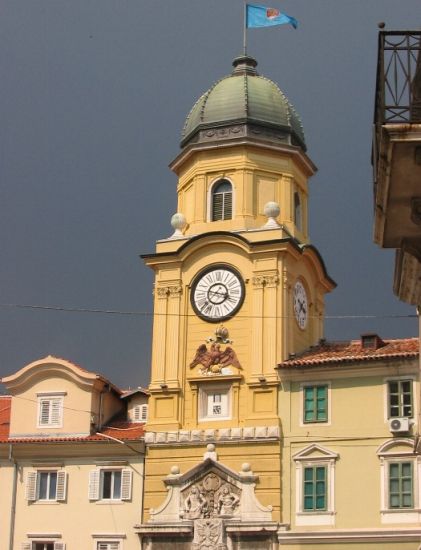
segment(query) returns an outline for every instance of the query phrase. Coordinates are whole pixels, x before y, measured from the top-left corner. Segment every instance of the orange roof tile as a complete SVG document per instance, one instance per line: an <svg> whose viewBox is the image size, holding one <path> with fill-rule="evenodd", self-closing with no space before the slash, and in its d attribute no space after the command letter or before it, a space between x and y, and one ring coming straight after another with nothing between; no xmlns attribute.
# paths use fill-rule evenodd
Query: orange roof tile
<svg viewBox="0 0 421 550"><path fill-rule="evenodd" d="M100 432L85 436L41 437L9 438L9 423L7 422L7 430L2 433L0 424L0 443L10 442L11 443L54 443L100 441L110 441L113 439L124 441L133 441L141 439L144 435L144 423L136 423L119 421L103 427ZM6 420L10 419L10 397L8 409L9 415ZM0 423L2 418L0 411ZM2 402L0 397L0 407Z"/></svg>
<svg viewBox="0 0 421 550"><path fill-rule="evenodd" d="M375 349L363 348L361 344L361 340L353 340L349 342L327 342L311 348L307 350L298 356L282 362L277 367L283 369L317 366L327 366L340 363L347 363L397 359L416 358L419 354L419 342L418 338L409 338L403 339L383 340L383 345Z"/></svg>

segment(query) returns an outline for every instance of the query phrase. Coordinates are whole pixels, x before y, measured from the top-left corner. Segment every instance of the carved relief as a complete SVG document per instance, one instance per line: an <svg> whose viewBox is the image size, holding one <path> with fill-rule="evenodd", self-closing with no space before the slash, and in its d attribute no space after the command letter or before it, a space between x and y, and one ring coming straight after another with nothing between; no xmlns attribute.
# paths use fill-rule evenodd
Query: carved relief
<svg viewBox="0 0 421 550"><path fill-rule="evenodd" d="M224 534L225 536L222 519L199 519L194 522L194 539L192 545L192 550L226 550L227 546L224 542Z"/></svg>
<svg viewBox="0 0 421 550"><path fill-rule="evenodd" d="M199 364L203 366L200 370L201 374L206 375L232 374L228 367L233 366L239 369L243 369L234 350L229 345L225 349L221 349L221 344L233 343L228 337L228 331L222 324L215 332L215 338L211 337L206 340L207 343L211 343L209 349L206 344L202 344L197 350L196 355L188 367L193 368Z"/></svg>
<svg viewBox="0 0 421 550"><path fill-rule="evenodd" d="M271 275L262 275L256 276L252 278L252 282L253 286L257 288L270 287L274 287L278 285L279 283L279 277L276 273Z"/></svg>
<svg viewBox="0 0 421 550"><path fill-rule="evenodd" d="M164 299L168 297L176 297L182 294L182 289L181 285L171 285L169 286L160 286L156 288L156 292L159 299Z"/></svg>
<svg viewBox="0 0 421 550"><path fill-rule="evenodd" d="M241 491L231 483L222 481L215 473L211 472L199 483L192 486L187 496L184 500L184 518L193 520L197 519L221 517L231 517L235 515L239 506Z"/></svg>

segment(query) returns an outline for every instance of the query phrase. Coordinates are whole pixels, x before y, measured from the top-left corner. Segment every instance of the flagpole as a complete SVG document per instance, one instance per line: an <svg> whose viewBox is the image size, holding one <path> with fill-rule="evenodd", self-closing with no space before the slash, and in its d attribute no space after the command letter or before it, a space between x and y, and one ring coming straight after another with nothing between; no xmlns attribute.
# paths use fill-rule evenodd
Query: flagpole
<svg viewBox="0 0 421 550"><path fill-rule="evenodd" d="M245 57L247 54L247 0L245 0L244 3L244 20L243 39L243 53Z"/></svg>

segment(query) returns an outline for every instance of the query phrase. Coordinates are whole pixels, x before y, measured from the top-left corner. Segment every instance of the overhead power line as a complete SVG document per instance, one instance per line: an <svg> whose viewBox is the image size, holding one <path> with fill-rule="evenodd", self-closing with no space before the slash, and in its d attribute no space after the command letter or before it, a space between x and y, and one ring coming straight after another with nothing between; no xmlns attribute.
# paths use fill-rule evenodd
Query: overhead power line
<svg viewBox="0 0 421 550"><path fill-rule="evenodd" d="M57 311L69 313L81 313L132 316L137 316L150 317L157 316L196 317L195 313L188 314L178 313L160 313L148 311L140 311L122 310L95 308L85 308L58 306L50 306L30 304L2 303L0 308L10 308L32 310ZM415 319L419 316L416 313L412 314L364 314L324 315L324 319L408 319L412 318ZM252 318L292 318L293 314L285 316L281 315L243 315L240 313L235 316L242 319ZM320 316L312 316L317 318Z"/></svg>

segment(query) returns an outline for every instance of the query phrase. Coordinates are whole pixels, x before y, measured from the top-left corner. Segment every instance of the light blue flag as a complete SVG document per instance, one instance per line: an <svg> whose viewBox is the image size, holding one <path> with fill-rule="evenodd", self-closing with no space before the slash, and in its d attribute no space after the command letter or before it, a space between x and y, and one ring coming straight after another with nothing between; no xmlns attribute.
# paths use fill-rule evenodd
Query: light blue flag
<svg viewBox="0 0 421 550"><path fill-rule="evenodd" d="M246 9L246 28L252 28L272 26L286 24L291 24L296 30L298 23L296 19L281 12L277 9L258 5L247 4Z"/></svg>

